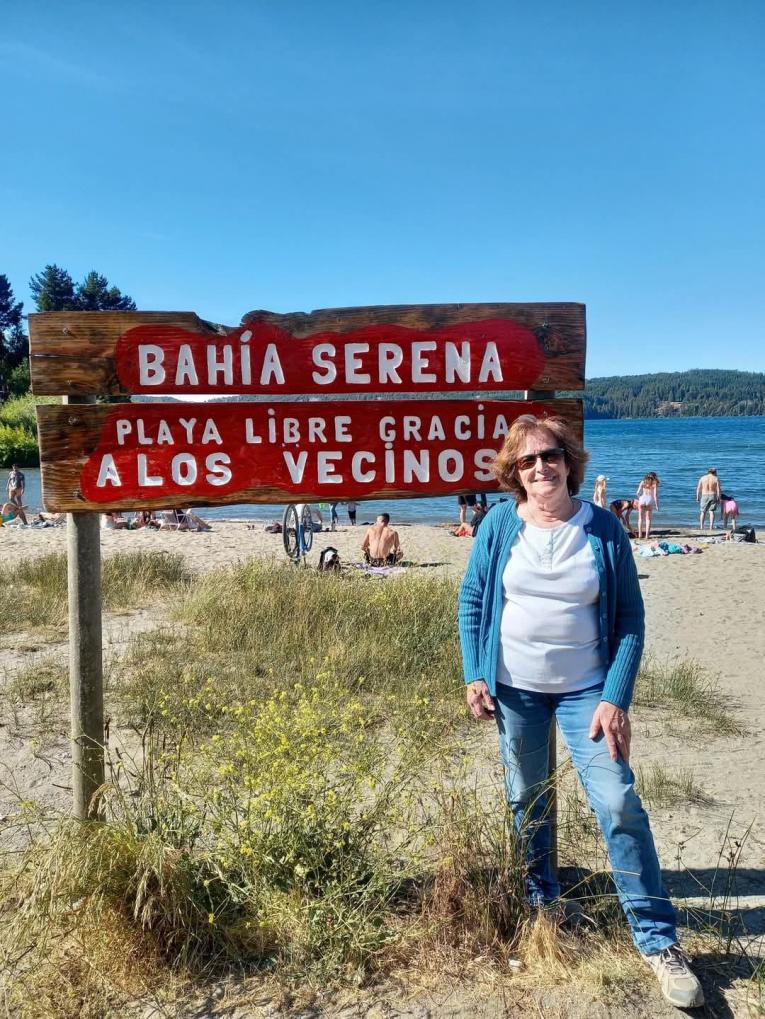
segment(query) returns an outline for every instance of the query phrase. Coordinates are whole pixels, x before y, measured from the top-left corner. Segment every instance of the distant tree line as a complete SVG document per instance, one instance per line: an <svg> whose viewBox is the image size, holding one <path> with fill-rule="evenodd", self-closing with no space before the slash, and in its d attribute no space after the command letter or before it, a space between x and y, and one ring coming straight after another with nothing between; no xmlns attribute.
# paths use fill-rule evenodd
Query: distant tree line
<svg viewBox="0 0 765 1019"><path fill-rule="evenodd" d="M587 380L584 396L584 412L586 418L631 418L677 416L759 416L765 414L765 374L728 370L693 370L685 372L595 378Z"/></svg>

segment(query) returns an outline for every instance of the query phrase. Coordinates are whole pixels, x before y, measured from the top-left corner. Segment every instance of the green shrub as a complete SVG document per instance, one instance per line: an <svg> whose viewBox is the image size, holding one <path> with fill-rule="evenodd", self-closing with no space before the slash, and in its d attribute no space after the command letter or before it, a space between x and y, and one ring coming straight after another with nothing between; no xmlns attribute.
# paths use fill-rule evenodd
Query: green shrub
<svg viewBox="0 0 765 1019"><path fill-rule="evenodd" d="M0 423L0 466L9 467L15 463L23 467L33 467L39 465L39 451L35 434L21 427Z"/></svg>

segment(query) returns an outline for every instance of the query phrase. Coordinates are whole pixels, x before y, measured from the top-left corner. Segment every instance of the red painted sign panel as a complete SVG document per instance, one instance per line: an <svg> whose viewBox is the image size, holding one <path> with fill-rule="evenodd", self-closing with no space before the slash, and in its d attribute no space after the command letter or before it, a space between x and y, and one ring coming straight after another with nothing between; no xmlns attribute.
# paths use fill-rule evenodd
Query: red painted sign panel
<svg viewBox="0 0 765 1019"><path fill-rule="evenodd" d="M526 402L475 400L453 401L321 401L307 402L130 404L109 406L39 408L41 441L54 454L58 442L69 447L67 460L50 455L43 471L47 505L57 508L84 508L294 501L301 499L367 498L398 495L425 496L496 487L490 466L514 418L525 413L563 413L574 421L581 417L579 401ZM78 440L72 443L71 428L76 429Z"/></svg>
<svg viewBox="0 0 765 1019"><path fill-rule="evenodd" d="M320 394L494 391L533 388L544 369L545 355L533 330L508 319L490 318L420 329L396 324L368 325L343 333L325 331L298 338L271 322L251 322L220 336L202 335L169 325L140 325L126 331L116 342L116 373L123 391L136 393L187 394Z"/></svg>

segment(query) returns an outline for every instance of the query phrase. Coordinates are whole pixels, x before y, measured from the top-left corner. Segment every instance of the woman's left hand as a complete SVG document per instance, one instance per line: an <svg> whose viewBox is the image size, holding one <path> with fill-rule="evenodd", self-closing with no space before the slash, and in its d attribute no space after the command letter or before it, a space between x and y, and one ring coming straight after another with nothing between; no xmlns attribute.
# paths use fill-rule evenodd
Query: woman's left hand
<svg viewBox="0 0 765 1019"><path fill-rule="evenodd" d="M625 762L629 763L631 736L631 725L627 712L610 702L603 700L599 704L593 716L589 732L589 738L595 740L602 731L609 750L610 758L615 761L620 755Z"/></svg>

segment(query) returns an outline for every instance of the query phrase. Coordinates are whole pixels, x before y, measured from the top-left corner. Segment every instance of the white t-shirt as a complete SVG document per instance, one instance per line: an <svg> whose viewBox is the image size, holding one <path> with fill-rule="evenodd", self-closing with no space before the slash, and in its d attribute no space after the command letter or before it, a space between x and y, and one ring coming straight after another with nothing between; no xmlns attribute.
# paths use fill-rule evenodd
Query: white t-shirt
<svg viewBox="0 0 765 1019"><path fill-rule="evenodd" d="M548 530L525 523L514 543L503 576L504 598L498 659L497 681L520 689L559 694L587 688L605 680L605 670L599 655L600 633L598 619L599 577L593 551L584 528L592 516L592 506L583 501L578 511L567 522Z"/></svg>

